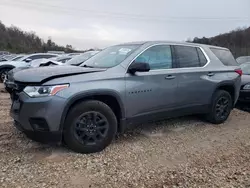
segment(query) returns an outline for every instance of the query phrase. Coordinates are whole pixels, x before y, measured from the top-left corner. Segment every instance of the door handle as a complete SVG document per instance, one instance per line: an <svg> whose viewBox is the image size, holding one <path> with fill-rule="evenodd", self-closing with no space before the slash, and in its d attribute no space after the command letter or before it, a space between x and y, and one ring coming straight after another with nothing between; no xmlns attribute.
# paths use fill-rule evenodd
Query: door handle
<svg viewBox="0 0 250 188"><path fill-rule="evenodd" d="M215 73L210 72L206 75L211 76L215 75L213 74Z"/></svg>
<svg viewBox="0 0 250 188"><path fill-rule="evenodd" d="M172 79L173 79L176 77L172 75L169 75L164 78L169 80Z"/></svg>

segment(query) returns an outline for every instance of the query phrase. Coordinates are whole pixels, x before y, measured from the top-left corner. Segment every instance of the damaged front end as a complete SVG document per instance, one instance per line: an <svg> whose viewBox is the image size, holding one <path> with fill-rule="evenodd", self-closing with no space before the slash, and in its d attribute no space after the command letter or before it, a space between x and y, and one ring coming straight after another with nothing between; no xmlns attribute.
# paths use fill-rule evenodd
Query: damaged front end
<svg viewBox="0 0 250 188"><path fill-rule="evenodd" d="M14 71L11 70L6 76L6 78L4 82L5 89L10 95L10 99L11 97L12 103L17 97L17 93L21 92L26 86L25 84L21 83L19 83L15 82L14 77L13 78Z"/></svg>

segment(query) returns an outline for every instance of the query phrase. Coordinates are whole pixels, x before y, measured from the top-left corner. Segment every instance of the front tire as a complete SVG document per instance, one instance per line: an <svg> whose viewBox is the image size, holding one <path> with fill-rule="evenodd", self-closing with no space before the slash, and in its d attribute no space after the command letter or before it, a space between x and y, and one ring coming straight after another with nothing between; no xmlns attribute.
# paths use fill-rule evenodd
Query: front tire
<svg viewBox="0 0 250 188"><path fill-rule="evenodd" d="M6 68L4 68L0 70L0 83L3 83L4 80L6 75L7 75L7 73L12 69Z"/></svg>
<svg viewBox="0 0 250 188"><path fill-rule="evenodd" d="M91 101L85 101L78 104L73 107L67 115L64 127L64 140L67 146L71 149L76 152L83 153L90 153L99 152L106 148L112 141L117 131L117 121L116 117L114 113L110 107L104 103L100 101L93 100Z"/></svg>
<svg viewBox="0 0 250 188"><path fill-rule="evenodd" d="M209 113L207 114L206 119L210 122L214 124L220 124L225 122L228 118L233 107L233 103L231 95L227 91L223 90L220 90L216 91L213 97L212 102L211 108Z"/></svg>

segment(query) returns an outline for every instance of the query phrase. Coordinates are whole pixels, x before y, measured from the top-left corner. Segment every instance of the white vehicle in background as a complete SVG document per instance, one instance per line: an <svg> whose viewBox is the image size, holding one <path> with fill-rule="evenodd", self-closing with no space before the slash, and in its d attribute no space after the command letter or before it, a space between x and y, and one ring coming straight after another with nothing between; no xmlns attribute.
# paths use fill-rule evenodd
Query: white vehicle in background
<svg viewBox="0 0 250 188"><path fill-rule="evenodd" d="M241 56L236 59L236 60L239 64L243 64L249 62L250 62L250 56Z"/></svg>
<svg viewBox="0 0 250 188"><path fill-rule="evenodd" d="M0 62L7 61L16 61L20 59L26 55L23 54L13 54L9 55L5 55L1 57L0 58Z"/></svg>
<svg viewBox="0 0 250 188"><path fill-rule="evenodd" d="M46 52L49 53L61 55L65 54L65 52L63 51L50 51Z"/></svg>
<svg viewBox="0 0 250 188"><path fill-rule="evenodd" d="M4 61L8 61L11 60L17 56L16 54L8 54L10 55L5 55L1 56L0 61L0 62Z"/></svg>
<svg viewBox="0 0 250 188"><path fill-rule="evenodd" d="M43 58L34 60L30 62L29 66L23 67L17 67L7 72L9 72L10 73L8 74L3 75L2 81L4 81L9 74L12 74L25 69L39 67L49 66L62 65L68 65L77 66L83 63L90 58L95 55L101 51L89 51L82 53L79 55L78 56L76 52L74 55L72 53L70 56L67 54L54 57L50 58ZM1 68L1 64L0 66Z"/></svg>
<svg viewBox="0 0 250 188"><path fill-rule="evenodd" d="M22 57L17 60L9 61L0 62L0 82L3 82L6 76L9 71L15 68L30 67L32 61L37 59L41 59L45 58L46 59L54 57L58 57L58 55L57 54L41 53L37 53L28 55Z"/></svg>
<svg viewBox="0 0 250 188"><path fill-rule="evenodd" d="M9 60L10 61L17 61L23 57L27 55L25 54L17 54L16 56Z"/></svg>
<svg viewBox="0 0 250 188"><path fill-rule="evenodd" d="M99 52L100 51L87 51L89 52L79 53L73 53L69 55L70 54L61 55L59 56L46 59L45 58L39 59L34 60L31 62L29 67L22 67L17 70L19 70L29 68L41 67L45 66L62 65L72 65L77 66L81 64L85 61Z"/></svg>
<svg viewBox="0 0 250 188"><path fill-rule="evenodd" d="M69 65L78 66L83 63L90 58L95 55L99 52L101 51L88 51L86 52L85 52L80 55L75 56L70 60L65 63L65 65Z"/></svg>
<svg viewBox="0 0 250 188"><path fill-rule="evenodd" d="M47 59L43 58L45 59L38 59L31 62L31 68L34 67L50 66L55 65L62 65L74 57L75 56L71 56L63 55L62 56L54 57Z"/></svg>
<svg viewBox="0 0 250 188"><path fill-rule="evenodd" d="M69 53L65 55L70 56L81 55L83 53Z"/></svg>
<svg viewBox="0 0 250 188"><path fill-rule="evenodd" d="M7 55L11 53L7 51L6 51L0 51L0 56L5 55Z"/></svg>

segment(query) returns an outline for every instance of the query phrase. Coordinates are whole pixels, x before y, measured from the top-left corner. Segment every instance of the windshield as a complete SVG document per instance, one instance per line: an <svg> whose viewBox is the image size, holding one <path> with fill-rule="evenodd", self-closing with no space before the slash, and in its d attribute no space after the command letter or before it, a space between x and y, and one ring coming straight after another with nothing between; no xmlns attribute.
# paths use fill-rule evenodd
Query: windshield
<svg viewBox="0 0 250 188"><path fill-rule="evenodd" d="M70 60L65 63L67 65L78 65L84 62L88 59L100 51L89 51L87 52L86 52L80 55L78 55L74 57Z"/></svg>
<svg viewBox="0 0 250 188"><path fill-rule="evenodd" d="M110 68L115 66L119 64L129 56L132 52L140 46L135 44L133 45L122 45L112 46L107 48L100 52L96 55L79 66L86 66L98 68Z"/></svg>
<svg viewBox="0 0 250 188"><path fill-rule="evenodd" d="M250 75L250 63L244 63L246 64L241 64L240 66L242 70L243 74L248 75Z"/></svg>
<svg viewBox="0 0 250 188"><path fill-rule="evenodd" d="M49 60L59 61L57 62L61 61L68 60L72 58L73 57L69 57L65 55L61 56L60 56L49 58Z"/></svg>
<svg viewBox="0 0 250 188"><path fill-rule="evenodd" d="M23 61L31 56L29 55L25 55L18 60L19 61Z"/></svg>
<svg viewBox="0 0 250 188"><path fill-rule="evenodd" d="M5 55L3 58L6 60L10 60L14 58L15 57L17 56L15 55Z"/></svg>
<svg viewBox="0 0 250 188"><path fill-rule="evenodd" d="M13 57L12 61L16 61L20 60L23 56L18 56L14 58Z"/></svg>
<svg viewBox="0 0 250 188"><path fill-rule="evenodd" d="M58 58L56 61L63 63L65 63L71 59L73 58L71 57L66 57L62 58Z"/></svg>
<svg viewBox="0 0 250 188"><path fill-rule="evenodd" d="M50 60L54 60L57 61L57 59L62 58L60 56L56 56L56 57L47 58Z"/></svg>

